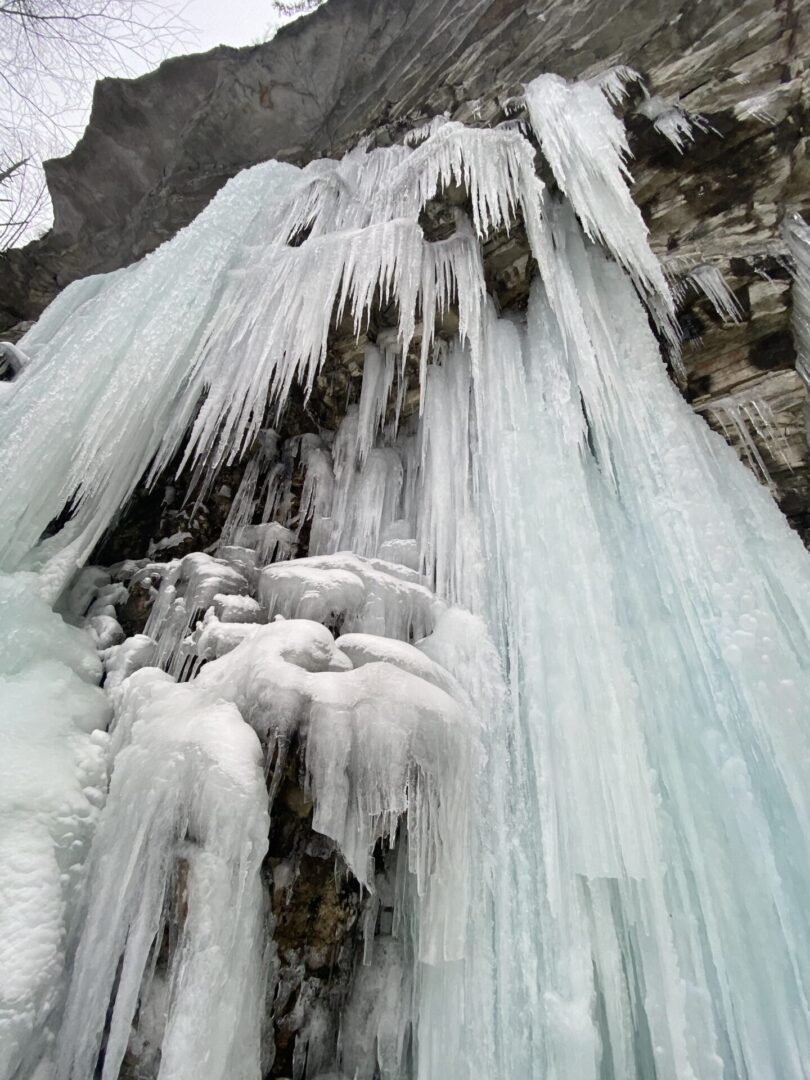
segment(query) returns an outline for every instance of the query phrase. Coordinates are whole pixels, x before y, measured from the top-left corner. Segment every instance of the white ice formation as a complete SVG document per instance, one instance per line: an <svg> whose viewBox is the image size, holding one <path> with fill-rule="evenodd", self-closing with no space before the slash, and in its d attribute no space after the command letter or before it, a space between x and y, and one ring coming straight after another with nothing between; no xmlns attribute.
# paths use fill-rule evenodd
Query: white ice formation
<svg viewBox="0 0 810 1080"><path fill-rule="evenodd" d="M5 643L0 671L0 1080L114 1080L125 1061L159 1080L260 1080L269 989L279 980L262 869L274 801L292 754L302 763L313 826L365 894L364 950L335 1027L316 1007L303 1021L293 1080L330 1075L359 1080L804 1080L810 1055L810 740L808 722L810 561L765 491L669 382L647 315L672 339L675 303L628 187L626 132L612 108L635 73L621 69L577 85L546 75L524 88L529 120L563 198L550 199L535 171L535 150L518 127L468 128L441 117L403 144L294 167L270 161L235 177L191 226L138 265L69 286L22 341L29 359L0 405L0 627ZM204 497L225 465L245 465L219 543L162 563L169 546L107 574L80 567L144 474L153 481L178 459ZM279 436L292 385L312 394L326 359L330 327L374 337L371 315L383 306L397 321L365 345L361 395L335 432ZM480 241L522 221L537 268L527 312L498 313L487 293ZM448 185L467 193L449 239L426 241L419 211ZM146 633L121 641L116 627L125 582L153 597ZM799 353L807 359L805 226L793 221ZM734 307L712 274L694 279L730 318ZM407 415L408 381L418 369L420 404ZM459 327L446 341L440 331L451 314Z"/></svg>
<svg viewBox="0 0 810 1080"><path fill-rule="evenodd" d="M696 131L707 132L712 130L707 120L701 114L688 112L678 101L670 102L657 95L646 94L643 100L638 106L636 111L651 121L655 130L665 137L682 154L689 143L694 141Z"/></svg>
<svg viewBox="0 0 810 1080"><path fill-rule="evenodd" d="M705 264L701 264L692 268L686 276L686 280L704 295L710 302L722 320L728 322L742 322L742 310L736 297L729 287L720 269L716 266Z"/></svg>

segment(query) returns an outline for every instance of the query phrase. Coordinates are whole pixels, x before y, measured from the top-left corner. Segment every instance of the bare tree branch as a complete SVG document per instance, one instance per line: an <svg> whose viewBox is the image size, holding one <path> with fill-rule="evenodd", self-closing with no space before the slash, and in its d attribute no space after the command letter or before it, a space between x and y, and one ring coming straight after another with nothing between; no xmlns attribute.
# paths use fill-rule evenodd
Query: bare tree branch
<svg viewBox="0 0 810 1080"><path fill-rule="evenodd" d="M271 7L275 13L287 19L293 18L310 13L322 4L325 0L272 0Z"/></svg>
<svg viewBox="0 0 810 1080"><path fill-rule="evenodd" d="M147 64L156 63L183 42L187 29L180 15L183 0L0 0L0 252L45 229L49 221L49 202L41 168L43 159L66 152L84 126L88 91L96 79L112 74L126 75Z"/></svg>

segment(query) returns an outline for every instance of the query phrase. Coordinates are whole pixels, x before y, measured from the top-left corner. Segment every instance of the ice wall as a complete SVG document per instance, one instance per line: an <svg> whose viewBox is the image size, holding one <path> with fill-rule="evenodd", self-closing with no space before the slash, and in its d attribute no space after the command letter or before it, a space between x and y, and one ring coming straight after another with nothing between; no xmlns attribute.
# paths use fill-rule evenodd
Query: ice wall
<svg viewBox="0 0 810 1080"><path fill-rule="evenodd" d="M524 88L529 120L561 194L546 193L521 124L472 129L442 118L402 146L353 152L297 169L270 161L236 178L189 229L137 266L69 287L21 343L26 357L1 401L0 626L10 642L1 684L10 767L0 800L2 885L0 999L0 1080L114 1080L125 1062L162 1078L259 1078L268 987L278 976L262 868L273 801L291 754L300 756L315 831L330 840L366 899L363 951L336 1024L313 1011L294 1063L295 1080L332 1068L360 1080L544 1077L550 1080L799 1080L810 1057L807 760L808 558L766 493L682 400L668 378L647 315L672 340L674 301L630 194L625 131L612 106L635 73L622 69L577 85L546 75ZM147 557L123 578L154 590L146 634L123 642L114 615L122 586L75 573L139 481L177 468L203 498L221 467L245 456L246 469L218 544L169 563ZM335 324L364 335L380 306L396 311L395 324L366 345L362 389L338 430L281 439L276 430L293 384L311 394ZM481 241L521 220L538 267L528 312L498 315L486 291ZM417 220L427 202L452 183L466 194L449 239L428 243ZM403 419L408 379L419 370L420 411ZM723 285L706 273L697 282L733 317ZM441 341L436 317L454 309L459 332ZM89 634L105 651L109 712ZM792 223L800 287L802 230ZM70 628L47 607L58 598Z"/></svg>

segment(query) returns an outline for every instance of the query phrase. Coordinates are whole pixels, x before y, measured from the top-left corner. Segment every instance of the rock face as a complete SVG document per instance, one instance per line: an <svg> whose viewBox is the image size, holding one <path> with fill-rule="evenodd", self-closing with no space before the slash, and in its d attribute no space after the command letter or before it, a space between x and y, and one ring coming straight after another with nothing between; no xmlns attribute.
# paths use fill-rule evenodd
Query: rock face
<svg viewBox="0 0 810 1080"><path fill-rule="evenodd" d="M523 82L546 70L574 78L620 62L640 71L653 94L703 116L706 122L680 154L641 113L629 115L636 197L649 224L655 249L675 276L706 262L722 271L738 298L744 321L724 325L694 289L686 289L681 312L685 338L686 396L716 425L715 403L731 396L768 401L775 421L777 441L755 438L778 498L792 521L806 536L810 522L810 487L804 428L804 389L795 371L790 324L790 282L778 226L786 209L810 210L808 175L808 0L625 0L447 0L330 0L314 14L286 27L269 43L241 50L219 47L204 55L180 57L138 80L105 80L97 84L90 126L72 154L46 167L56 221L48 236L0 260L0 330L13 339L70 280L118 268L146 254L191 220L230 176L270 156L297 163L343 151L365 131L384 146L420 120L444 111L465 122L497 122ZM502 303L520 302L526 277L527 253L518 236L491 242L488 273Z"/></svg>

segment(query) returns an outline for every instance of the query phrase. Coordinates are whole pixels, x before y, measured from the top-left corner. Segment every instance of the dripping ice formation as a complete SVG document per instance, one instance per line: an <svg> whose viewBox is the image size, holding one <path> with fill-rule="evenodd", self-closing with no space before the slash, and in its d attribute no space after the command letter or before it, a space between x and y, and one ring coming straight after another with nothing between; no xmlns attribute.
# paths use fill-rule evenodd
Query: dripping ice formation
<svg viewBox="0 0 810 1080"><path fill-rule="evenodd" d="M313 1011L293 1060L296 1080L338 1075L353 1080L529 1080L800 1080L810 1060L810 807L808 803L808 556L765 491L671 385L646 314L672 340L674 300L627 185L627 136L612 108L635 73L625 68L577 85L546 75L524 88L529 121L562 196L547 193L535 170L535 149L516 124L482 130L437 117L401 146L353 152L299 169L271 161L235 177L190 227L136 266L69 286L22 341L20 362L0 404L0 630L3 634L0 877L0 1079L114 1080L128 1054L160 1080L256 1080L267 1073L267 1006L279 978L262 866L276 793L289 760L301 757L316 831L333 843L365 899L365 942L336 1024ZM162 561L160 550L111 574L82 566L137 484L176 468L202 499L223 467L243 459L246 467L215 549ZM278 436L292 386L311 394L336 322L365 334L374 307L396 301L396 324L365 346L362 392L336 431ZM486 290L480 241L521 219L538 267L527 312L498 314ZM417 220L426 203L453 182L469 196L449 239L427 242ZM152 592L147 632L125 639L115 606L135 584ZM734 317L721 281L705 273L694 282ZM799 287L806 292L806 235L792 223ZM445 341L439 319L457 306L458 332ZM404 401L418 370L419 408L405 416Z"/></svg>

